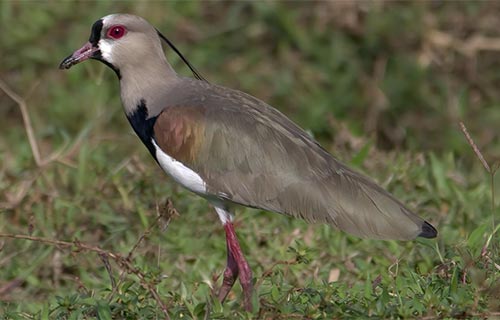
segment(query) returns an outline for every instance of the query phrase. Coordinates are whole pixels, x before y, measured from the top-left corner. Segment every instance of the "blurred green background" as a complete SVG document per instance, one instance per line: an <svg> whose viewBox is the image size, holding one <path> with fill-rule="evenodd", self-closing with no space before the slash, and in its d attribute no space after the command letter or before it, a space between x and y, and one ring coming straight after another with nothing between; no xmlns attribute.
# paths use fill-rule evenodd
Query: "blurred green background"
<svg viewBox="0 0 500 320"><path fill-rule="evenodd" d="M380 1L271 2L119 1L5 1L0 2L0 79L25 100L43 159L60 149L60 157L40 168L35 164L18 104L0 90L0 233L23 234L70 241L74 239L126 254L155 218L158 204L170 197L180 214L165 232L154 228L146 243L139 246L135 264L154 279L169 275L158 286L173 317L252 317L239 309L239 288L223 307L209 297L214 275L221 274L225 261L224 235L217 218L206 202L179 188L159 170L129 126L120 106L118 81L113 73L97 61L87 62L63 72L57 68L60 61L87 41L92 23L109 13L124 12L142 15L172 41L207 80L250 93L279 109L308 131L339 159L367 173L440 229L439 240L413 243L379 242L356 239L324 226L308 226L304 222L254 210L240 210L237 219L238 232L257 282L262 282L258 292L259 318L329 318L353 316L398 317L443 317L498 315L500 294L497 221L499 189L492 190L490 177L472 151L457 123L463 121L490 165L500 160L500 34L500 2ZM133 274L129 286L110 294L110 279L102 261L94 254L64 250L34 241L0 239L0 311L7 318L84 317L147 318L159 314L158 307ZM176 70L188 76L189 71L169 48L166 54ZM299 265L279 265L265 273L275 263L290 258ZM119 275L120 268L114 265L112 274Z"/></svg>

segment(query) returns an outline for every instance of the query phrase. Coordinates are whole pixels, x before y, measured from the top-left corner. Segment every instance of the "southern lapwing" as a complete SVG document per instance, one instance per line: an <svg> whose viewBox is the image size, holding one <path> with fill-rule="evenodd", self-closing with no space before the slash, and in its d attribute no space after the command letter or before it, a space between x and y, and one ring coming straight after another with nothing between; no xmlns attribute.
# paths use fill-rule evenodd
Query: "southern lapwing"
<svg viewBox="0 0 500 320"><path fill-rule="evenodd" d="M127 14L111 14L93 23L89 41L61 62L60 69L67 69L80 62L90 59L99 60L111 68L119 78L122 104L130 124L161 168L182 186L208 200L214 207L225 229L227 246L227 263L218 297L223 302L238 276L243 289L245 309L252 310L252 273L239 245L232 222L234 216L229 210L230 205L237 204L302 218L310 222L327 223L356 236L378 239L410 240L417 237L434 238L438 234L435 228L412 212L393 196L371 180L341 163L315 141L302 129L280 112L264 102L246 93L209 83L202 78L170 41L143 18ZM197 79L179 76L166 59L161 42L162 38L188 64Z"/></svg>

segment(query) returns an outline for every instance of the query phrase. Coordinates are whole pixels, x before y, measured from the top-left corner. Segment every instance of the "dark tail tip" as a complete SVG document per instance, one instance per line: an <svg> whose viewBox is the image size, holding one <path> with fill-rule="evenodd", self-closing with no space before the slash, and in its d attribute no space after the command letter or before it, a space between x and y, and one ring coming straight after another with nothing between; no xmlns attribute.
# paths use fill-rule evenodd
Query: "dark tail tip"
<svg viewBox="0 0 500 320"><path fill-rule="evenodd" d="M418 235L419 237L428 238L434 238L436 237L438 233L436 229L430 224L428 222L424 221L424 222L421 228L422 228L422 230L420 234Z"/></svg>

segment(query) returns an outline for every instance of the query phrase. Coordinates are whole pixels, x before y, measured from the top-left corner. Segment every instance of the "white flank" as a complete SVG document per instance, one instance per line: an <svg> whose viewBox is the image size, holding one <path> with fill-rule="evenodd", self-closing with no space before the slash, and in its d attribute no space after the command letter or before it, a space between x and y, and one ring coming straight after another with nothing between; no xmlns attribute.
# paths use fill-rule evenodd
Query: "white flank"
<svg viewBox="0 0 500 320"><path fill-rule="evenodd" d="M171 157L161 150L161 149L157 144L153 138L152 142L155 147L156 151L156 157L160 165L165 172L170 175L173 179L184 187L191 191L202 195L206 195L206 185L202 178L196 173L192 170L180 162Z"/></svg>

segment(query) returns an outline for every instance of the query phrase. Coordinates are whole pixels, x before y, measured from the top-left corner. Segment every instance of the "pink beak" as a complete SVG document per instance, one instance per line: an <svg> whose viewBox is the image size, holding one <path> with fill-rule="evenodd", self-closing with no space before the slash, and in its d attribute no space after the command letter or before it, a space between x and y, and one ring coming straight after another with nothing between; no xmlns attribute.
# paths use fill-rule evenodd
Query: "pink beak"
<svg viewBox="0 0 500 320"><path fill-rule="evenodd" d="M59 69L68 69L77 64L83 61L93 58L95 52L99 51L99 47L95 47L89 42L85 43L80 49L77 50L72 54L64 59L59 66Z"/></svg>

